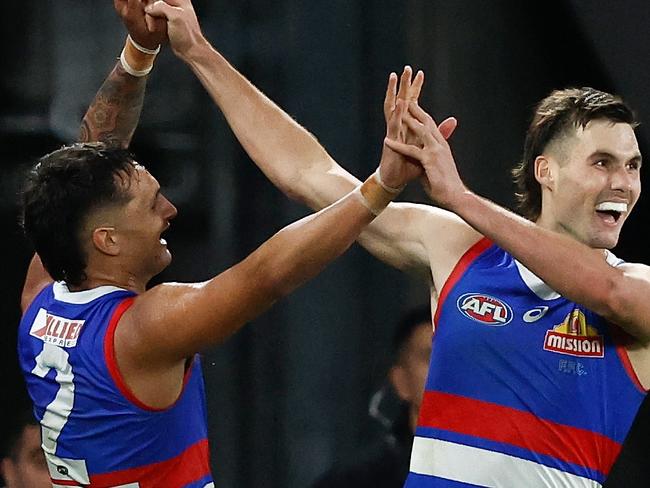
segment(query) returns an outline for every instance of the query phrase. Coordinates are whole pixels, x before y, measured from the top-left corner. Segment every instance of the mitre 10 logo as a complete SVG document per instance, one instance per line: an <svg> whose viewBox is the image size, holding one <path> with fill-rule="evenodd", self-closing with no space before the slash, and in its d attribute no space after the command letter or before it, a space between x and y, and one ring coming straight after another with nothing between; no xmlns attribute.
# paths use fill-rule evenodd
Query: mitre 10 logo
<svg viewBox="0 0 650 488"><path fill-rule="evenodd" d="M511 307L503 301L488 295L477 293L468 293L460 296L457 301L457 307L461 313L472 320L491 326L502 326L507 324L512 320L513 314Z"/></svg>

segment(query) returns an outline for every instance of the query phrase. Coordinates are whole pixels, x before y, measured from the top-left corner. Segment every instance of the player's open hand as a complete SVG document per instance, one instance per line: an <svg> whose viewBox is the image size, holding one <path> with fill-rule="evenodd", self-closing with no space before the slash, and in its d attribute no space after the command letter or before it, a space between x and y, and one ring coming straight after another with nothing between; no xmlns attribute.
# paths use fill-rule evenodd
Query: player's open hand
<svg viewBox="0 0 650 488"><path fill-rule="evenodd" d="M458 173L456 165L448 143L434 119L415 103L411 102L402 115L402 122L408 129L410 142L400 141L398 138L387 136L384 142L390 149L421 164L425 174L423 181L426 190L430 197L440 205L446 208L451 208L456 197L467 190ZM452 118L454 129L456 125L456 120Z"/></svg>
<svg viewBox="0 0 650 488"><path fill-rule="evenodd" d="M413 78L412 68L408 65L404 67L398 83L398 78L396 74L391 73L386 91L383 109L386 124L388 125L391 116L396 107L397 100L401 100L408 104L411 103L419 104L419 99L424 81L424 72L419 70ZM442 122L439 126L439 130L445 139L449 139L453 133L456 127L456 120L450 117ZM399 135L401 141L409 142L407 133Z"/></svg>

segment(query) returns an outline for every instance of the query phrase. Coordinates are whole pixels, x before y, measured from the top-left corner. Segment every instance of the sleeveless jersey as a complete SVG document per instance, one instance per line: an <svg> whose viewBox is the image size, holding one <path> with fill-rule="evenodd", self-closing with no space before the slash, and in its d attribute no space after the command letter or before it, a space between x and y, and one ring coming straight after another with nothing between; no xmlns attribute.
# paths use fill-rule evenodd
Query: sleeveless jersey
<svg viewBox="0 0 650 488"><path fill-rule="evenodd" d="M482 239L467 252L457 265L441 292L435 319L436 324L430 366L413 446L410 470L405 487L492 487L517 488L600 487L618 455L645 393L632 369L623 344L630 339L622 331L591 311L558 295L510 255L486 239ZM607 262L616 266L616 258L609 253Z"/></svg>
<svg viewBox="0 0 650 488"><path fill-rule="evenodd" d="M106 286L79 292L70 292L62 281L47 286L34 300L20 322L18 348L19 360L42 432L42 445L54 487L80 486L134 488L193 488L213 486L210 472L204 388L199 358L195 357L186 372L183 390L177 401L167 409L153 409L141 403L130 391L120 375L114 356L113 343L114 331L122 314L133 303L134 293L116 287Z"/></svg>

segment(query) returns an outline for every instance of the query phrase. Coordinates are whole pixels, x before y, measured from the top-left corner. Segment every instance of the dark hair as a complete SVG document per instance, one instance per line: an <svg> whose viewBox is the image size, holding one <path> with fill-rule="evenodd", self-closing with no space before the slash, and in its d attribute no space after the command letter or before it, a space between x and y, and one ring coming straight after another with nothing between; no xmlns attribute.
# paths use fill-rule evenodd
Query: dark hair
<svg viewBox="0 0 650 488"><path fill-rule="evenodd" d="M81 143L63 147L42 157L28 174L23 192L23 206L22 223L24 230L40 257L46 270L54 280L64 280L71 285L79 285L85 278L86 257L82 247L80 231L86 217L94 210L103 206L123 204L129 200L128 190L124 176L134 169L134 159L128 151L118 148L110 148L102 143Z"/></svg>
<svg viewBox="0 0 650 488"><path fill-rule="evenodd" d="M430 323L432 322L430 305L421 305L411 309L404 314L400 320L393 336L392 350L394 362L398 360L400 355L403 350L406 343L409 340L417 326L423 323Z"/></svg>
<svg viewBox="0 0 650 488"><path fill-rule="evenodd" d="M517 189L516 196L519 210L527 219L536 220L541 212L541 188L534 174L534 161L547 147L550 143L568 134L570 130L586 127L589 122L599 119L609 120L613 122L630 124L633 128L638 125L633 112L620 97L588 87L572 88L554 91L537 105L530 125L526 134L522 159L512 172Z"/></svg>

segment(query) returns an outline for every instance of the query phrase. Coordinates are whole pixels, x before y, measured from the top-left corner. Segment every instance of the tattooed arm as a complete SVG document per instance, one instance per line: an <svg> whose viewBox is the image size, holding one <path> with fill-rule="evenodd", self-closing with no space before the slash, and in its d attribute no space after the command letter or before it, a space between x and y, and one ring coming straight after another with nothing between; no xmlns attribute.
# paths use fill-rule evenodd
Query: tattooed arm
<svg viewBox="0 0 650 488"><path fill-rule="evenodd" d="M79 142L101 141L113 146L128 147L139 120L143 102L147 76L134 77L126 72L119 60L100 88L83 119L80 128ZM167 39L166 21L146 16L144 12L144 3L139 0L114 0L115 9L123 21L132 39L140 45L148 49L154 49ZM23 313L36 295L52 281L36 253L30 262L21 296L21 308Z"/></svg>
<svg viewBox="0 0 650 488"><path fill-rule="evenodd" d="M119 60L99 90L84 117L81 124L79 142L101 141L114 146L128 147L140 117L146 84L146 76L136 77L127 73ZM164 20L146 16L143 3L138 0L114 0L115 9L123 21L132 39L145 48L154 49L166 40L167 32Z"/></svg>
<svg viewBox="0 0 650 488"><path fill-rule="evenodd" d="M128 147L138 122L142 108L146 83L146 77L134 77L127 73L119 60L102 85L82 120L79 137L80 142L100 141L113 146Z"/></svg>

